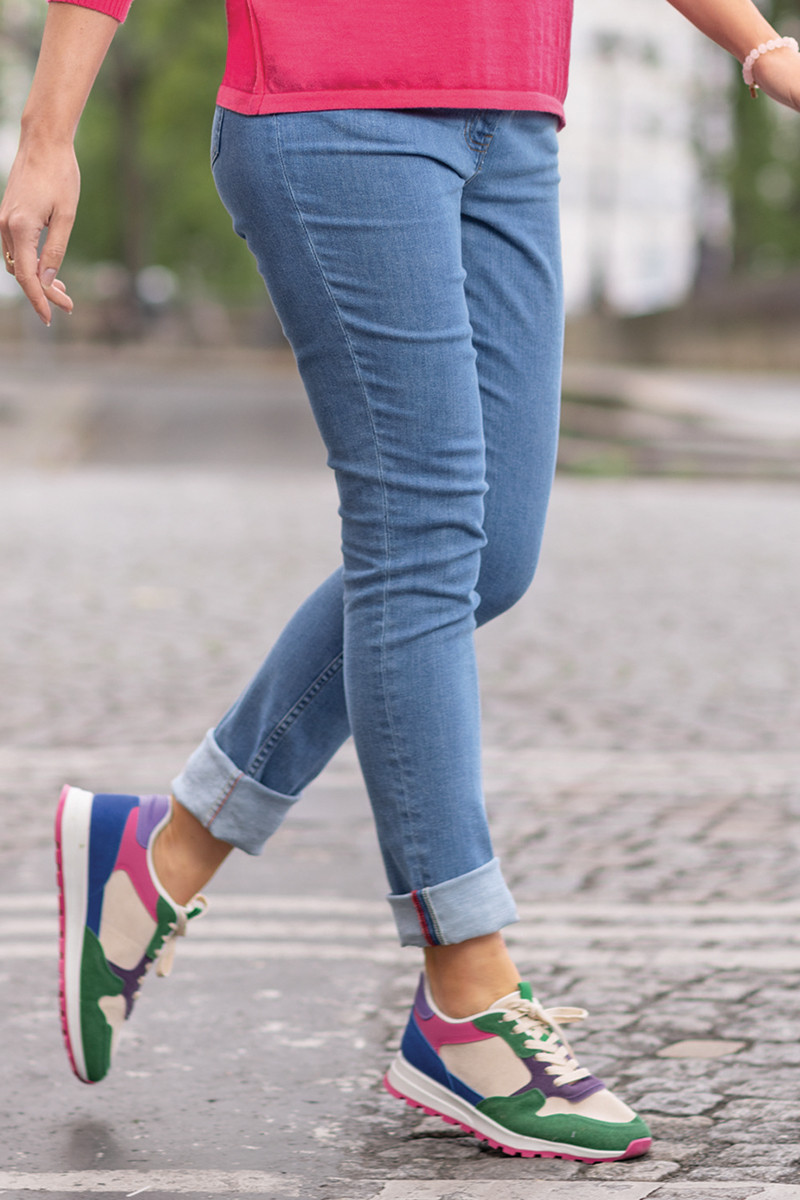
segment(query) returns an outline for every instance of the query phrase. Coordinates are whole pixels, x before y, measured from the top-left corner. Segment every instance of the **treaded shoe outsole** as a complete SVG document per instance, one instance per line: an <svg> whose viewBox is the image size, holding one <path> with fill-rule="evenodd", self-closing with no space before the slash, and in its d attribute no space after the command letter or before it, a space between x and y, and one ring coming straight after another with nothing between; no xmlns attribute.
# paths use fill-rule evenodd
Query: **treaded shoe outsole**
<svg viewBox="0 0 800 1200"><path fill-rule="evenodd" d="M560 1144L513 1134L490 1118L482 1114L471 1105L415 1068L399 1053L383 1079L386 1091L410 1105L458 1127L506 1154L527 1157L560 1158L568 1160L591 1163L617 1161L640 1156L650 1150L651 1138L633 1140L623 1152L613 1151L603 1152L584 1147L563 1148Z"/></svg>

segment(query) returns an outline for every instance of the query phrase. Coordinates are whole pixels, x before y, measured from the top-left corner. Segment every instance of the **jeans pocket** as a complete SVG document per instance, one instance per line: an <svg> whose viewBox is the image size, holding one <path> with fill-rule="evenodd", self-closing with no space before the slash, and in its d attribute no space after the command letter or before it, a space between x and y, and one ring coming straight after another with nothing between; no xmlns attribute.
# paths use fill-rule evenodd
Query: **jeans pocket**
<svg viewBox="0 0 800 1200"><path fill-rule="evenodd" d="M224 108L216 107L212 126L210 155L211 167L213 168L220 154L222 130L225 112Z"/></svg>

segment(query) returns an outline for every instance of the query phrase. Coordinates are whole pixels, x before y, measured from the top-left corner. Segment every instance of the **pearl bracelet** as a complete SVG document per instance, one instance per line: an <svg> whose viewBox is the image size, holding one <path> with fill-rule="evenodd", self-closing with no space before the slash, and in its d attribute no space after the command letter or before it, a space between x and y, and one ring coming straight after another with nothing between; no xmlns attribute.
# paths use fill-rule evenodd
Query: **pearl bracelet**
<svg viewBox="0 0 800 1200"><path fill-rule="evenodd" d="M753 72L753 66L760 57L769 52L784 47L792 49L796 53L800 53L800 47L796 39L792 37L783 37L770 40L753 49L744 61L742 69L744 82L750 88L751 94L755 99L759 87L755 83Z"/></svg>

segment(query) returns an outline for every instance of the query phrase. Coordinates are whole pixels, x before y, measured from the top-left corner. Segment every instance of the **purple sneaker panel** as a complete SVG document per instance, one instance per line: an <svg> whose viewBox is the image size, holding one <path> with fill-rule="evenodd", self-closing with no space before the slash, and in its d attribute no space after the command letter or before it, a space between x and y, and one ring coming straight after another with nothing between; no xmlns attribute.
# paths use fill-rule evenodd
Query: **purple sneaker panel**
<svg viewBox="0 0 800 1200"><path fill-rule="evenodd" d="M109 967L124 983L123 995L125 999L126 1011L126 1020L130 1015L133 1007L135 995L141 978L147 966L152 960L145 954L137 965L131 969L122 968L118 964L109 962Z"/></svg>
<svg viewBox="0 0 800 1200"><path fill-rule="evenodd" d="M606 1087L602 1081L591 1075L572 1083L558 1086L554 1077L547 1072L548 1063L540 1062L534 1056L522 1059L531 1074L531 1082L512 1094L519 1095L531 1090L537 1089L547 1097L561 1097L574 1104Z"/></svg>
<svg viewBox="0 0 800 1200"><path fill-rule="evenodd" d="M137 843L146 850L152 832L168 812L170 804L170 798L165 795L150 795L140 797L140 810L137 824L136 837Z"/></svg>

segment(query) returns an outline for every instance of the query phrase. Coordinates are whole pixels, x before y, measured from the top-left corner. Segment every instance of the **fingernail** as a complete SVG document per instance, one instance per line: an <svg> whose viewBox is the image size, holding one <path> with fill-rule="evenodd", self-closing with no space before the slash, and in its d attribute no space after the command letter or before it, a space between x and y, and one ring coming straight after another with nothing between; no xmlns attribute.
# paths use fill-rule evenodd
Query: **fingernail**
<svg viewBox="0 0 800 1200"><path fill-rule="evenodd" d="M41 280L42 286L46 288L51 287L56 277L57 272L55 268L48 268L42 273Z"/></svg>

